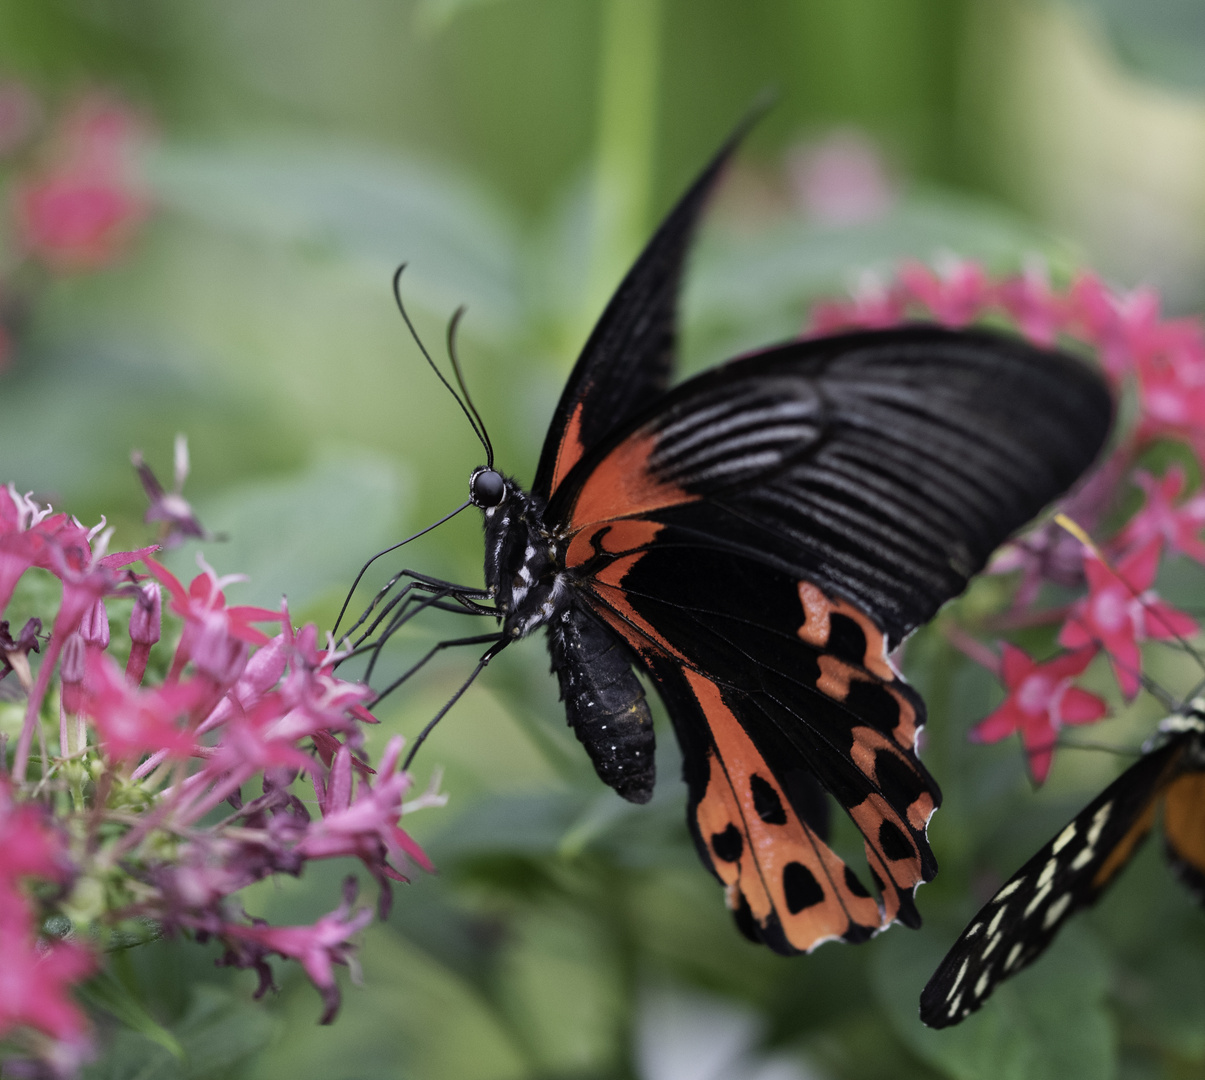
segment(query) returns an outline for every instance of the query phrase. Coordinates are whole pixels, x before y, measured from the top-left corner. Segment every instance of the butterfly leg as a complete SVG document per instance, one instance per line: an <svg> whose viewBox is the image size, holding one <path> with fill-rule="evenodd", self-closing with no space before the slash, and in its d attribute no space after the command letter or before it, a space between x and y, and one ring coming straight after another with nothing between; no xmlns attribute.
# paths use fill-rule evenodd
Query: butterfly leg
<svg viewBox="0 0 1205 1080"><path fill-rule="evenodd" d="M502 641L509 640L500 633L494 633L442 641L433 646L425 655L377 695L374 704L380 701L408 680L430 661L437 654L447 648L489 643L495 645Z"/></svg>
<svg viewBox="0 0 1205 1080"><path fill-rule="evenodd" d="M419 748L437 724L460 698L493 658L507 646L512 639L499 633L492 638L493 644L480 659L474 670L447 702L417 736L403 764L404 770L409 768ZM461 644L469 643L466 638Z"/></svg>
<svg viewBox="0 0 1205 1080"><path fill-rule="evenodd" d="M404 568L394 575L374 596L362 613L343 636L349 636L366 622L379 605L402 580L408 581L386 604L386 612L406 596L417 590L439 595L443 598L450 598L464 610L477 614L495 614L493 607L479 602L492 599L487 590L450 582ZM372 632L371 628L361 637L361 641ZM379 615L373 624L374 628L380 621Z"/></svg>

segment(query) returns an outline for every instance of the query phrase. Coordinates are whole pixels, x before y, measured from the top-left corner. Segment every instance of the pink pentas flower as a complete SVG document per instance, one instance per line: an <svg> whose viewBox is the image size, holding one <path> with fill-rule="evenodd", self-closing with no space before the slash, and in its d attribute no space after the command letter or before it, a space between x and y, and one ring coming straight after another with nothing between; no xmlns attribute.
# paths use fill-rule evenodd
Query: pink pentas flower
<svg viewBox="0 0 1205 1080"><path fill-rule="evenodd" d="M1163 640L1193 636L1199 628L1192 617L1159 600L1151 588L1156 578L1163 540L1157 536L1122 558L1114 570L1088 549L1084 554L1084 568L1090 595L1074 605L1059 635L1059 643L1068 648L1094 647L1107 654L1123 695L1130 701L1141 689L1142 660L1140 644L1148 640Z"/></svg>
<svg viewBox="0 0 1205 1080"><path fill-rule="evenodd" d="M1018 328L1027 339L1039 345L1049 346L1054 344L1067 319L1067 306L1064 298L1052 290L1047 271L1043 265L1030 264L1020 276L1003 280L995 290L995 298L1014 320Z"/></svg>
<svg viewBox="0 0 1205 1080"><path fill-rule="evenodd" d="M64 837L53 826L43 805L15 801L10 783L0 778L0 888L12 888L21 878L32 877L61 882L68 878L70 870Z"/></svg>
<svg viewBox="0 0 1205 1080"><path fill-rule="evenodd" d="M809 216L820 223L837 226L858 224L880 217L889 211L896 198L896 193L881 150L871 138L856 129L838 130L792 154L789 164L790 181L796 200Z"/></svg>
<svg viewBox="0 0 1205 1080"><path fill-rule="evenodd" d="M354 879L348 879L344 892L344 900L338 909L308 926L272 927L262 923L248 926L233 923L225 927L224 934L229 946L224 962L236 966L258 968L261 976L261 994L271 985L271 975L266 964L266 954L273 953L299 961L326 1002L320 1023L327 1024L333 1020L339 1008L340 997L334 974L334 965L350 966L354 979L359 979L350 938L371 922L374 913L368 908L353 910L356 892Z"/></svg>
<svg viewBox="0 0 1205 1080"><path fill-rule="evenodd" d="M900 284L909 300L917 302L927 308L938 322L953 328L965 326L976 319L995 298L995 287L982 268L973 261L954 259L947 262L938 274L920 262L907 262L900 269L898 275Z"/></svg>
<svg viewBox="0 0 1205 1080"><path fill-rule="evenodd" d="M316 627L292 628L287 611L227 605L222 580L207 565L187 589L144 551L105 554L108 533L45 509L10 488L0 490L0 571L8 591L28 569L48 570L63 586L48 642L39 639L42 620L31 618L16 639L0 620L3 674L16 673L29 698L12 774L0 777L0 1036L27 1049L34 1061L3 1065L27 1075L72 1075L88 1055L88 1031L69 989L93 969L97 959L72 943L38 941L38 928L65 914L73 881L104 880L99 911L88 928L100 945L147 919L183 935L218 938L236 963L266 972L268 954L297 959L316 983L330 1017L338 1000L332 965L353 962L351 937L372 912L351 912L351 901L313 926L276 929L237 918L237 892L276 874L299 875L313 859L356 857L380 883L380 910L386 910L401 859L429 869L431 863L399 825L410 777L399 765L401 741L389 745L379 776L362 753L371 690L334 674L343 654L319 647ZM109 621L113 599L134 600L129 621L130 659L123 673L110 652L121 623ZM166 681L153 678L152 651L165 635L164 618L184 624ZM304 771L318 793L321 818L315 818L292 787ZM57 745L42 717L56 696L61 714ZM141 581L130 566L142 557L155 580ZM281 630L270 639L255 624L275 622ZM409 807L438 804L431 791ZM29 655L44 649L35 674Z"/></svg>
<svg viewBox="0 0 1205 1080"><path fill-rule="evenodd" d="M1140 409L1140 420L1135 438L1143 443L1157 438L1180 438L1187 442L1200 454L1205 433L1205 351L1200 354L1182 354L1172 358L1162 357L1148 360L1137 367L1137 381Z"/></svg>
<svg viewBox="0 0 1205 1080"><path fill-rule="evenodd" d="M1145 503L1126 525L1117 538L1116 545L1123 549L1139 547L1156 538L1161 538L1171 550L1179 551L1200 562L1205 563L1205 545L1200 534L1205 525L1205 493L1199 493L1183 499L1188 481L1182 465L1172 464L1161 479L1144 470L1136 470L1131 479L1145 494Z"/></svg>
<svg viewBox="0 0 1205 1080"><path fill-rule="evenodd" d="M86 1019L71 996L71 988L95 970L96 960L88 950L72 942L39 943L16 927L0 922L0 1016L0 1038L20 1034L21 1029L31 1029L53 1040L48 1064L60 1075L70 1075L90 1057L91 1045Z"/></svg>
<svg viewBox="0 0 1205 1080"><path fill-rule="evenodd" d="M184 498L183 490L189 471L189 456L186 436L181 434L176 437L174 456L174 485L171 491L165 490L138 450L131 453L131 461L138 474L150 504L143 519L148 523L161 523L160 544L168 549L178 546L187 539L207 539L211 536L199 521L189 502Z"/></svg>
<svg viewBox="0 0 1205 1080"><path fill-rule="evenodd" d="M906 301L901 288L884 283L877 275L866 274L861 277L850 301L825 300L813 307L807 333L811 336L825 335L858 328L877 329L899 325L905 318Z"/></svg>
<svg viewBox="0 0 1205 1080"><path fill-rule="evenodd" d="M59 272L77 272L109 265L126 248L134 231L147 214L146 202L112 179L67 173L48 176L20 185L14 194L13 210L20 237L26 249Z"/></svg>
<svg viewBox="0 0 1205 1080"><path fill-rule="evenodd" d="M1040 784L1048 775L1058 733L1064 725L1092 723L1106 715L1107 707L1104 700L1072 684L1092 660L1095 650L1091 647L1064 654L1040 664L1022 650L1006 643L1003 648L1001 676L1008 693L1005 702L971 730L970 737L975 742L993 743L1015 733L1020 735L1032 776Z"/></svg>
<svg viewBox="0 0 1205 1080"><path fill-rule="evenodd" d="M270 639L252 623L282 620L281 612L252 606L227 607L223 587L239 577L221 580L209 566L193 579L187 591L177 578L155 560L147 557L144 562L157 581L166 588L171 598L170 609L186 620L185 630L173 659L169 679L178 678L186 664L191 662L218 681L233 681L241 671L247 656L245 645L264 645Z"/></svg>
<svg viewBox="0 0 1205 1080"><path fill-rule="evenodd" d="M434 868L422 848L398 825L403 810L403 797L411 783L409 775L397 770L403 740L395 736L387 746L375 784L370 784L367 777L360 776L357 791L353 794L352 758L346 746L335 757L326 789L318 791L324 816L309 829L299 846L299 852L311 858L350 856L360 859L380 883L382 916L387 914L390 901L389 880L406 881L406 877L387 861L400 855L409 859L428 872Z"/></svg>
<svg viewBox="0 0 1205 1080"><path fill-rule="evenodd" d="M201 705L212 698L212 687L199 679L171 683L152 689L143 689L131 683L111 657L105 654L87 656L87 686L82 709L95 724L106 752L118 761L128 761L149 753L161 752L171 758L186 758L191 756L197 746L192 718Z"/></svg>
<svg viewBox="0 0 1205 1080"><path fill-rule="evenodd" d="M56 133L47 162L37 173L22 178L13 186L12 211L18 237L27 253L59 273L93 269L111 263L124 249L149 212L150 203L134 163L137 146L142 139L142 126L128 109L113 100L92 96L81 101L69 114Z"/></svg>

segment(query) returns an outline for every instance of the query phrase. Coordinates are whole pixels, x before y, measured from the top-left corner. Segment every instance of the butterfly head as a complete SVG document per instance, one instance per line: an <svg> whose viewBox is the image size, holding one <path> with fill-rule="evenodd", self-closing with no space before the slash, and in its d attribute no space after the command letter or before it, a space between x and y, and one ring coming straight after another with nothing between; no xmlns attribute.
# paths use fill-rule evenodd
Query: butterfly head
<svg viewBox="0 0 1205 1080"><path fill-rule="evenodd" d="M507 481L498 471L488 467L479 467L472 472L470 479L470 499L475 506L484 510L496 507L503 502L507 494Z"/></svg>

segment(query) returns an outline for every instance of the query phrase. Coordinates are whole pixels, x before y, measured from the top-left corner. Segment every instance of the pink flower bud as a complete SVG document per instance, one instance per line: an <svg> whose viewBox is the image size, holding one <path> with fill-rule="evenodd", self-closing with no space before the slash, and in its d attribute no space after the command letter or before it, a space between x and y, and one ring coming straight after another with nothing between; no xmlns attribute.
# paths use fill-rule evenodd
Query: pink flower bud
<svg viewBox="0 0 1205 1080"><path fill-rule="evenodd" d="M97 600L85 615L81 622L79 633L87 645L103 649L107 648L110 642L110 628L106 608L103 600Z"/></svg>

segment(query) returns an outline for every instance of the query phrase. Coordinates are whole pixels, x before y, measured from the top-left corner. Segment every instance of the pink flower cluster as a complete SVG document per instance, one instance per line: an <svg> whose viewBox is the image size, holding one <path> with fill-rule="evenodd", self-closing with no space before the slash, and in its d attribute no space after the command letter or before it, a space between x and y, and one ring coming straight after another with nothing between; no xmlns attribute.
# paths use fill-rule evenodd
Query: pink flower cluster
<svg viewBox="0 0 1205 1080"><path fill-rule="evenodd" d="M0 170L8 172L7 211L16 248L3 260L8 277L0 280L0 369L10 357L16 325L30 305L30 293L49 272L60 275L102 268L120 257L150 212L150 200L137 158L147 139L147 125L126 103L110 95L93 92L76 99L53 123L44 122L46 110L30 90L18 82L0 83Z"/></svg>
<svg viewBox="0 0 1205 1080"><path fill-rule="evenodd" d="M287 611L227 605L221 580L206 566L187 588L144 550L105 555L107 536L21 496L11 486L0 489L0 615L21 602L20 583L41 573L57 577L63 591L46 640L36 616L16 636L0 621L0 677L17 680L27 701L10 771L7 752L0 755L0 1036L16 1036L32 1053L27 1070L66 1075L88 1056L89 1030L69 988L96 968L106 937L136 919L224 945L223 963L258 971L261 993L273 984L268 960L274 956L298 960L324 998L323 1022L332 1019L340 1002L333 965L355 966L351 937L373 917L370 909L357 909L352 878L337 909L310 926L274 927L247 917L233 897L242 889L273 874L299 875L310 860L349 857L359 860L379 884L379 912L387 913L391 887L411 865L432 869L423 851L398 825L411 778L399 768L401 739L391 739L375 771L363 754L363 724L376 722L367 708L373 692L332 673L340 655L319 646L315 627L292 628ZM112 647L108 606L129 606L128 651ZM47 941L43 926L55 914L72 920L71 940ZM180 624L171 654L157 658L164 622ZM304 779L312 791L314 813L297 793ZM439 804L433 791L406 806ZM132 572L140 560L150 573Z"/></svg>
<svg viewBox="0 0 1205 1080"><path fill-rule="evenodd" d="M1001 550L990 569L1017 575L1010 611L978 629L987 632L1057 624L1057 644L1064 650L1040 662L1014 645L1004 643L1000 657L961 628L950 631L955 644L1000 675L1008 694L1004 703L972 730L971 738L988 743L1019 733L1035 781L1048 776L1058 735L1064 725L1092 723L1108 713L1106 701L1074 684L1098 654L1107 657L1123 699L1132 701L1144 684L1142 645L1150 640L1183 642L1200 631L1196 620L1159 599L1153 589L1162 556L1173 551L1205 564L1205 494L1188 492L1185 466L1171 463L1159 477L1142 467L1152 445L1174 441L1176 454L1198 467L1205 450L1205 327L1199 319L1162 319L1157 295L1147 288L1120 295L1089 273L1078 274L1064 291L1053 288L1043 272L1032 268L1018 275L995 280L977 263L951 260L939 272L916 262L903 265L891 283L868 281L850 301L825 302L814 309L809 334L892 326L909 319L929 319L954 328L980 322L1011 325L1036 344L1088 348L1096 353L1119 398L1131 393L1137 418L1110 453L1059 507L1071 527L1053 520ZM1048 584L1080 594L1073 601L1042 606ZM1141 505L1118 527L1117 510L1140 493Z"/></svg>

